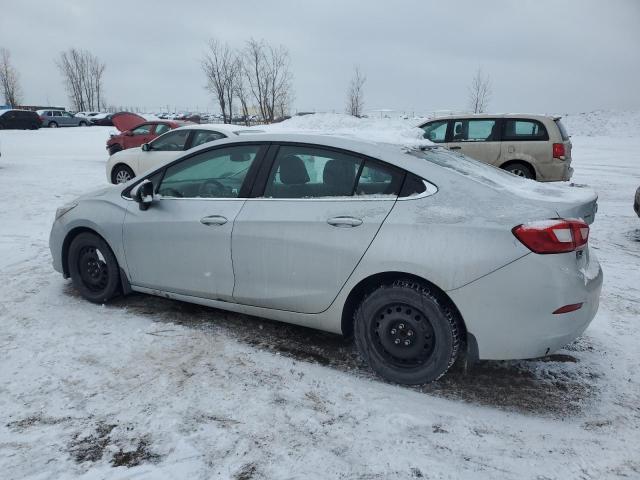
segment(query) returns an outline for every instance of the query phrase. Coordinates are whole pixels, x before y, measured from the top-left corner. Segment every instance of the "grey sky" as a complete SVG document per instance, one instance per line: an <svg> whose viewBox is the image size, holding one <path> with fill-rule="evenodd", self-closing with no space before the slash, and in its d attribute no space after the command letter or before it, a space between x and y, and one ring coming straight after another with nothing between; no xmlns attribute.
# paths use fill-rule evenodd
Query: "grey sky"
<svg viewBox="0 0 640 480"><path fill-rule="evenodd" d="M489 108L493 111L577 112L603 108L640 109L640 0L591 0L436 1L356 1L340 0L304 1L148 1L58 1L3 0L0 18L0 45L8 48L19 71L26 103L68 104L67 98L54 61L61 51L75 46L88 49L106 63L105 93L109 103L158 109L167 105L181 109L214 109L211 97L204 89L205 81L199 63L208 38L213 36L239 47L251 37L287 46L291 54L295 94L294 110L344 111L347 84L357 64L367 76L365 87L365 109L389 108L410 112L465 109L467 102L467 88L478 65L492 78L493 93Z"/></svg>

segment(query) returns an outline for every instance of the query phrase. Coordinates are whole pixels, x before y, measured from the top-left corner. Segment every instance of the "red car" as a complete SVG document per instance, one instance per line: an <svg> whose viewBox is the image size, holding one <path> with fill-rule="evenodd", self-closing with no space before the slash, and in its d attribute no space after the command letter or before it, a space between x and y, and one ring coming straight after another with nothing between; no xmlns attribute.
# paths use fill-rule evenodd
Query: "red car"
<svg viewBox="0 0 640 480"><path fill-rule="evenodd" d="M191 122L168 120L158 120L148 121L144 118L133 113L125 112L113 114L112 119L113 125L121 132L118 134L114 134L107 140L106 147L110 155L125 149L137 147L154 139L160 135L172 129L192 123Z"/></svg>

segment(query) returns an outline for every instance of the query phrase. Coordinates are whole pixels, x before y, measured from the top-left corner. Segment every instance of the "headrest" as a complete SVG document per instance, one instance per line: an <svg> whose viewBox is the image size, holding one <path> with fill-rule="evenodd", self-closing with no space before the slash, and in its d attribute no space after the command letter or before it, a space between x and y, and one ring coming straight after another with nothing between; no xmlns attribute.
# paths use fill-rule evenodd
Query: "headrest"
<svg viewBox="0 0 640 480"><path fill-rule="evenodd" d="M288 155L279 160L279 168L280 180L283 184L292 185L306 184L310 179L303 161L297 155Z"/></svg>

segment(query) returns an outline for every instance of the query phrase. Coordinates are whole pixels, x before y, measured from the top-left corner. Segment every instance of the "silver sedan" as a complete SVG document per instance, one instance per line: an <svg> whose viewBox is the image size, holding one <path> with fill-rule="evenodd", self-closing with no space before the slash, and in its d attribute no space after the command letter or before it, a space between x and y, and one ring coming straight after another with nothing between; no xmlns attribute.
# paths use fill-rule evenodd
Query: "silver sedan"
<svg viewBox="0 0 640 480"><path fill-rule="evenodd" d="M100 303L136 291L353 336L361 357L381 376L397 383L416 384L437 380L462 354L471 359L512 359L545 356L573 340L585 330L597 311L603 273L588 244L589 226L595 216L597 196L586 188L538 184L436 147L410 148L377 144L336 137L289 134L263 134L223 140L196 149L125 184L103 188L58 209L49 240L55 269L65 275L87 300Z"/></svg>

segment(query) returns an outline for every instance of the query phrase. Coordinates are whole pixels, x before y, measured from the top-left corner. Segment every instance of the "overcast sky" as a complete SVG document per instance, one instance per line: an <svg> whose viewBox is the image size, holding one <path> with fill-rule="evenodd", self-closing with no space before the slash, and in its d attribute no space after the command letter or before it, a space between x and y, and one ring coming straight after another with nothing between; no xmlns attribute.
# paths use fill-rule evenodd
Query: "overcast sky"
<svg viewBox="0 0 640 480"><path fill-rule="evenodd" d="M468 102L468 86L475 71L480 65L492 80L491 111L515 111L560 113L607 109L640 109L640 0L621 0L429 1L336 0L280 1L160 1L2 0L0 19L0 45L9 49L20 76L26 104L69 104L55 61L60 52L74 46L88 49L106 63L105 92L109 104L137 106L153 110L164 108L215 110L199 63L210 36L240 47L251 37L286 46L290 50L295 92L294 110L344 111L346 90L356 64L366 74L365 110L388 108L410 113L464 109Z"/></svg>

